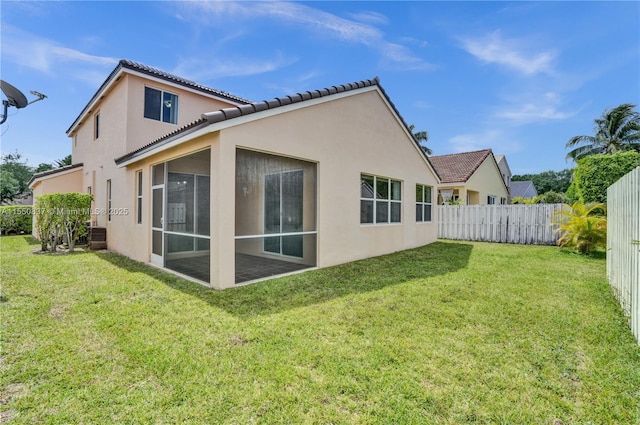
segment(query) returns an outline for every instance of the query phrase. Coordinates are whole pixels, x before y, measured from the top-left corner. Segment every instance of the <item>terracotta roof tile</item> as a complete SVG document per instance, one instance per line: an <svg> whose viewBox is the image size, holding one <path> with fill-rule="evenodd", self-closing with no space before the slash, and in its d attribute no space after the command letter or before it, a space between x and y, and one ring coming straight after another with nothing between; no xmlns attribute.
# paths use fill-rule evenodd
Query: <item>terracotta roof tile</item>
<svg viewBox="0 0 640 425"><path fill-rule="evenodd" d="M491 149L486 149L477 151L437 156L430 156L429 159L439 175L442 183L466 182L473 174L487 157L492 153Z"/></svg>

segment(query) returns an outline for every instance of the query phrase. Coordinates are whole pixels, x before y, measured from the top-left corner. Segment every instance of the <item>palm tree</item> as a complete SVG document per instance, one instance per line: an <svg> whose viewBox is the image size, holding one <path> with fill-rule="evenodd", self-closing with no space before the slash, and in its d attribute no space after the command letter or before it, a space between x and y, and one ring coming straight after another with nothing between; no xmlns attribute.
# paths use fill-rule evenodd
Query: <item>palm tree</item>
<svg viewBox="0 0 640 425"><path fill-rule="evenodd" d="M54 164L58 168L70 165L72 165L72 155L70 154L65 157L61 159L56 160Z"/></svg>
<svg viewBox="0 0 640 425"><path fill-rule="evenodd" d="M566 148L574 147L585 142L585 144L575 148L567 154L566 159L570 159L577 160L595 154L611 154L622 151L631 150L640 151L640 114L634 109L636 105L632 104L622 104L615 108L605 110L600 118L594 120L595 124L595 136L590 136L584 135L572 137L566 144Z"/></svg>
<svg viewBox="0 0 640 425"><path fill-rule="evenodd" d="M415 127L412 123L409 127L409 129L412 133L414 137L426 155L430 155L432 154L432 150L426 146L424 145L428 140L429 137L427 131L420 131L413 133Z"/></svg>

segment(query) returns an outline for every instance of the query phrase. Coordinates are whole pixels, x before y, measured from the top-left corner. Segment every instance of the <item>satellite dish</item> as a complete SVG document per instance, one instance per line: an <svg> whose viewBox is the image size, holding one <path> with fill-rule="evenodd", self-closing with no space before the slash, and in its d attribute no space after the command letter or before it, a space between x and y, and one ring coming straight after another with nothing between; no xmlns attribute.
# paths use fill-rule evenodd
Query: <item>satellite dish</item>
<svg viewBox="0 0 640 425"><path fill-rule="evenodd" d="M0 87L3 92L7 98L9 106L14 106L19 109L27 106L28 102L26 96L19 90L10 84L4 81L0 80Z"/></svg>
<svg viewBox="0 0 640 425"><path fill-rule="evenodd" d="M7 118L7 110L9 106L13 106L19 109L23 108L32 103L42 100L48 96L35 91L29 92L38 98L30 102L29 102L24 94L20 90L8 83L0 79L0 88L6 97L7 99L2 101L3 107L3 112L0 116L0 124L3 124Z"/></svg>

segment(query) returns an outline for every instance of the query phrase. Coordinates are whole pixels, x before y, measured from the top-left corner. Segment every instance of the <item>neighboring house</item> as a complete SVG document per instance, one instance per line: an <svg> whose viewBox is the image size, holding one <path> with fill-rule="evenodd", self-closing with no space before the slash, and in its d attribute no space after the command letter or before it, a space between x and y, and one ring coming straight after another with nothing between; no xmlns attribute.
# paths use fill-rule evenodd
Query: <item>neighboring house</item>
<svg viewBox="0 0 640 425"><path fill-rule="evenodd" d="M438 204L443 204L449 202L457 202L468 205L506 204L508 200L508 190L499 167L491 150L487 149L477 151L429 157L430 161L440 177L441 183L438 187Z"/></svg>
<svg viewBox="0 0 640 425"><path fill-rule="evenodd" d="M504 182L508 192L510 192L510 188L512 175L510 168L506 159L505 155L495 155L495 159L502 176ZM507 199L507 203L510 203L511 198Z"/></svg>
<svg viewBox="0 0 640 425"><path fill-rule="evenodd" d="M532 181L511 181L510 193L511 199L520 197L526 199L531 199L537 197L538 193Z"/></svg>
<svg viewBox="0 0 640 425"><path fill-rule="evenodd" d="M94 194L94 225L106 228L108 247L133 259L163 267L220 290L240 283L309 268L324 267L433 243L437 236L435 200L438 177L377 78L253 103L138 64L122 60L67 131L73 142L73 157L80 188ZM61 174L39 175L31 182L35 195L52 191Z"/></svg>

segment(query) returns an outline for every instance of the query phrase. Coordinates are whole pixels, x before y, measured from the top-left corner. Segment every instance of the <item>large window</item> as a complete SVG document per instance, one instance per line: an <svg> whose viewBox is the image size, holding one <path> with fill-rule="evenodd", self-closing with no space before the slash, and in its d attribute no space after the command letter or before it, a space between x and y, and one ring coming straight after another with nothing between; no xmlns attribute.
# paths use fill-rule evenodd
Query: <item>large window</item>
<svg viewBox="0 0 640 425"><path fill-rule="evenodd" d="M178 105L178 97L177 95L148 87L145 87L145 94L144 117L164 122L175 124L177 123Z"/></svg>
<svg viewBox="0 0 640 425"><path fill-rule="evenodd" d="M236 283L246 282L270 276L293 272L315 266L317 257L316 204L316 163L241 149L236 149L235 227L235 255Z"/></svg>
<svg viewBox="0 0 640 425"><path fill-rule="evenodd" d="M432 187L418 184L416 187L416 222L431 222L432 202Z"/></svg>
<svg viewBox="0 0 640 425"><path fill-rule="evenodd" d="M363 224L374 224L397 223L401 223L401 181L371 175L361 174L361 205L360 222Z"/></svg>

